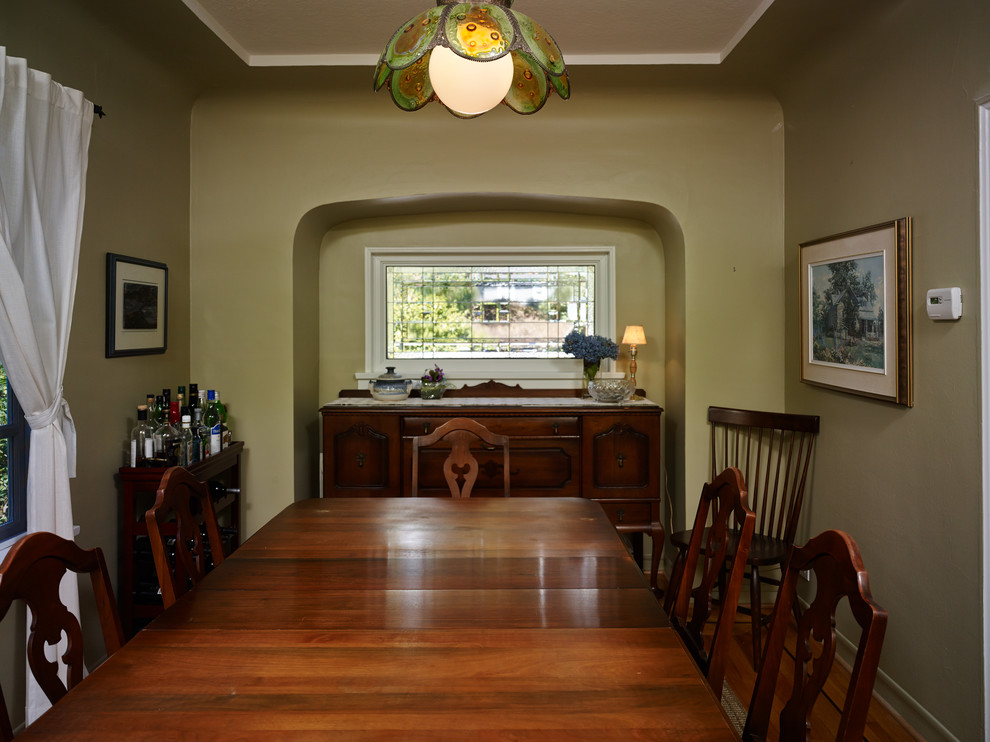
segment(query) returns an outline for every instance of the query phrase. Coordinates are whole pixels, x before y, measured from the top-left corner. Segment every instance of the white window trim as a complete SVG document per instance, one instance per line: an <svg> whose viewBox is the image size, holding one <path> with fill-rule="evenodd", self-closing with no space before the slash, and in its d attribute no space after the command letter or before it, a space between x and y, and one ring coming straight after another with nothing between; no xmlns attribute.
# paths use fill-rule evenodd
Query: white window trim
<svg viewBox="0 0 990 742"><path fill-rule="evenodd" d="M509 265L570 264L595 265L596 275L595 308L596 332L615 339L614 246L587 247L508 247L504 248L450 247L365 247L366 310L365 315L365 370L354 374L360 388L385 371L386 363L406 378L419 378L427 367L433 365L429 359L386 359L385 344L386 313L384 297L387 266L428 264L443 265ZM490 379L533 387L579 387L581 383L581 367L576 358L554 359L444 359L442 363L446 376L459 385L480 383ZM606 361L602 369L610 371L612 361Z"/></svg>

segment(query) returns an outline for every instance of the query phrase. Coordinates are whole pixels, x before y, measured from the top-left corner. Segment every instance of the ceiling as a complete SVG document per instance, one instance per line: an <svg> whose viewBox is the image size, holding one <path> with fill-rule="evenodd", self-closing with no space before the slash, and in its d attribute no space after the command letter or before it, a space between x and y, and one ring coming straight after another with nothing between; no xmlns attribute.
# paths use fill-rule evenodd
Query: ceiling
<svg viewBox="0 0 990 742"><path fill-rule="evenodd" d="M550 32L559 45L568 65L665 64L720 64L754 25L774 0L515 0L513 10L531 16ZM249 66L258 67L376 65L380 52L393 33L405 22L435 4L435 0L299 0L181 0L228 47Z"/></svg>

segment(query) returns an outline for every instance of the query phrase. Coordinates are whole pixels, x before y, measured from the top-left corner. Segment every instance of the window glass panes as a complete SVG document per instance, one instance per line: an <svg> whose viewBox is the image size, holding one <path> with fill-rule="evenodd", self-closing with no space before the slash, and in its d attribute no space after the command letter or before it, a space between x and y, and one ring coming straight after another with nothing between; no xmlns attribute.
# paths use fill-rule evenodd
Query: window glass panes
<svg viewBox="0 0 990 742"><path fill-rule="evenodd" d="M7 382L6 375L3 365L0 363L0 426L5 426L8 421Z"/></svg>
<svg viewBox="0 0 990 742"><path fill-rule="evenodd" d="M595 332L595 265L453 266L444 265L430 266L386 266L386 316L387 358L564 358L560 348L564 336L577 326L591 334Z"/></svg>
<svg viewBox="0 0 990 742"><path fill-rule="evenodd" d="M8 474L9 464L9 443L7 437L3 435L0 439L0 525L4 525L9 521L10 511ZM8 423L8 388L6 376L3 366L0 364L0 430L3 430Z"/></svg>
<svg viewBox="0 0 990 742"><path fill-rule="evenodd" d="M0 525L6 524L9 519L9 501L8 478L8 440L5 438L0 438Z"/></svg>

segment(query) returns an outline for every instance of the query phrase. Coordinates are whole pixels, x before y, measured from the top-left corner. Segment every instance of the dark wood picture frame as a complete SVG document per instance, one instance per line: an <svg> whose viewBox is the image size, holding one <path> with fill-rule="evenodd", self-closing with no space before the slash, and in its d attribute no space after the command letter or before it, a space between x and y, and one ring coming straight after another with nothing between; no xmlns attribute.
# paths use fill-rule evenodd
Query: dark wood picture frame
<svg viewBox="0 0 990 742"><path fill-rule="evenodd" d="M164 353L167 347L168 267L163 263L111 253L106 255L106 358Z"/></svg>
<svg viewBox="0 0 990 742"><path fill-rule="evenodd" d="M801 360L801 382L884 400L909 407L913 406L911 218L902 218L800 244Z"/></svg>

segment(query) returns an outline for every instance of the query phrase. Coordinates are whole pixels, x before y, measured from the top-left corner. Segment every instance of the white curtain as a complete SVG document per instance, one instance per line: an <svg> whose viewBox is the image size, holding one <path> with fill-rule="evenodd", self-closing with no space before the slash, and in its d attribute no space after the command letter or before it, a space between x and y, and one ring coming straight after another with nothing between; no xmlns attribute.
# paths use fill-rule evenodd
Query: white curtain
<svg viewBox="0 0 990 742"><path fill-rule="evenodd" d="M12 388L24 410L31 430L27 488L27 531L52 531L67 539L74 538L69 479L75 476L75 429L62 388L76 285L93 106L80 92L58 85L49 75L28 68L25 59L9 57L0 46L0 353ZM28 671L27 723L33 721L50 705ZM78 616L78 586L70 572L60 588L66 605Z"/></svg>

